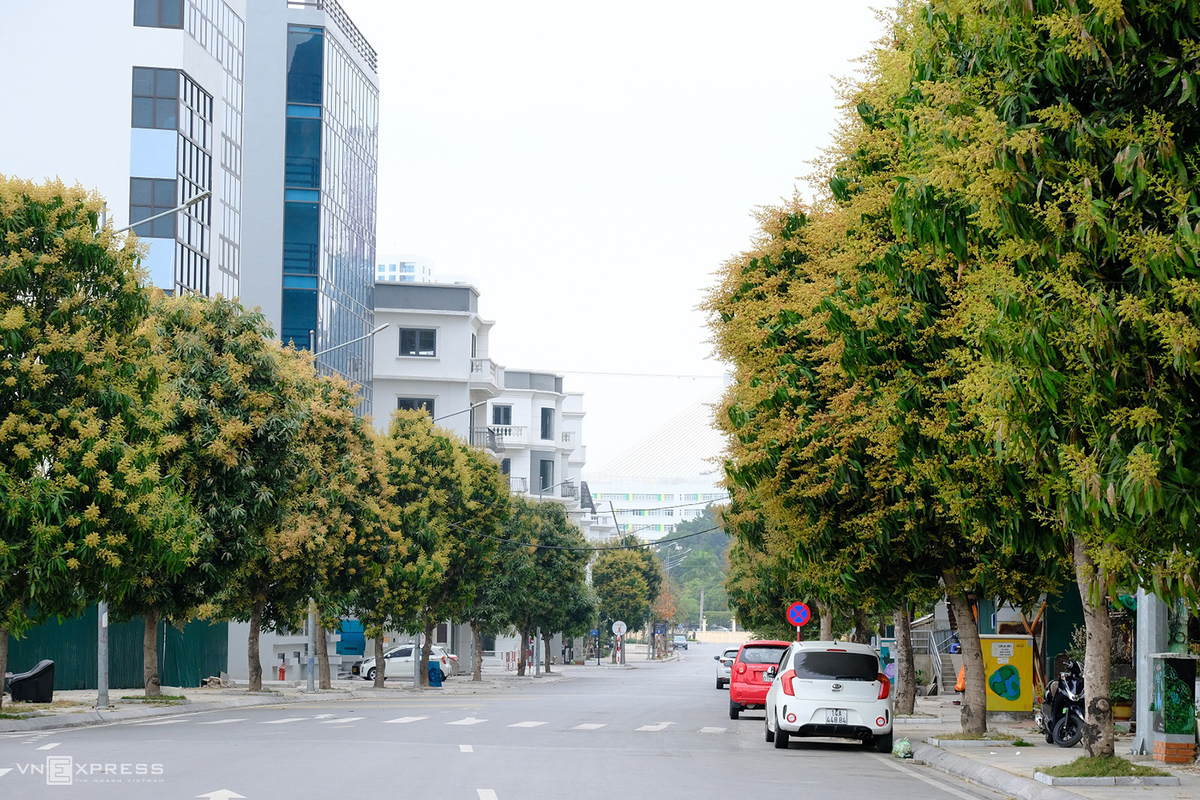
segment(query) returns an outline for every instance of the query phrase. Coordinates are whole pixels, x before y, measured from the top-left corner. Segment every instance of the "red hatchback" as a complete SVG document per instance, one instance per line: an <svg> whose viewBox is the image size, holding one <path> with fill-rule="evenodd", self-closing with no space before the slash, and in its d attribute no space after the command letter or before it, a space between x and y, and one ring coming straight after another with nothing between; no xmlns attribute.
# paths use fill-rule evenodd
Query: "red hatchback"
<svg viewBox="0 0 1200 800"><path fill-rule="evenodd" d="M731 668L729 712L730 719L738 719L740 711L749 708L764 708L766 695L772 683L772 679L765 676L767 668L778 666L780 660L791 643L783 641L752 641L742 646Z"/></svg>

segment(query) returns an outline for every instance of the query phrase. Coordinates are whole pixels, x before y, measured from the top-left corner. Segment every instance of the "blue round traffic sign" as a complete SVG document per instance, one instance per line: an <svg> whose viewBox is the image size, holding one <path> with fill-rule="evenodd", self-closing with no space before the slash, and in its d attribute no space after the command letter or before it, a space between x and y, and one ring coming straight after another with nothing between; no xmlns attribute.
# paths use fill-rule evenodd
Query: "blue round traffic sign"
<svg viewBox="0 0 1200 800"><path fill-rule="evenodd" d="M795 602L787 609L787 616L790 623L796 626L803 626L810 620L810 611L806 604L802 602Z"/></svg>

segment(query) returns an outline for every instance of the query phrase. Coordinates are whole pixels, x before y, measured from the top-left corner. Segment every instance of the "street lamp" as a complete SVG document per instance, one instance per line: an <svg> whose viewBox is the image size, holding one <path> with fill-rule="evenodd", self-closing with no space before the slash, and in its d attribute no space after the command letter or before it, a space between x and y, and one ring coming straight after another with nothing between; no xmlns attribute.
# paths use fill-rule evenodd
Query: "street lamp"
<svg viewBox="0 0 1200 800"><path fill-rule="evenodd" d="M113 231L114 235L128 231L135 227L145 224L166 216L180 212L210 197L212 193L211 190L205 190L182 204L172 209L138 221L119 229Z"/></svg>

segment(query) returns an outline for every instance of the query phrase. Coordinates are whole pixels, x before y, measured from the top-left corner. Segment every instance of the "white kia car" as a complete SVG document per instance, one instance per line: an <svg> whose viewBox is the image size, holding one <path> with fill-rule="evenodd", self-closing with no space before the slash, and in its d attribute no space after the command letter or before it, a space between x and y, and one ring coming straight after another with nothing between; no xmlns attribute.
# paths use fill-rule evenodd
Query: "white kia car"
<svg viewBox="0 0 1200 800"><path fill-rule="evenodd" d="M883 673L879 659L874 649L868 645L824 641L792 643L781 658L765 700L765 739L780 749L786 749L791 736L850 738L875 746L879 753L891 752L893 744L893 701L890 681Z"/></svg>
<svg viewBox="0 0 1200 800"><path fill-rule="evenodd" d="M411 643L393 647L386 651L384 655L387 664L386 679L402 678L412 679L414 669ZM439 645L432 645L430 663L438 663L444 679L458 674L459 668L457 657L448 653ZM376 671L375 658L372 656L352 666L352 674L374 682Z"/></svg>
<svg viewBox="0 0 1200 800"><path fill-rule="evenodd" d="M729 685L731 674L731 668L739 652L739 648L735 647L726 650L720 655L713 657L717 661L716 668L716 688L719 690Z"/></svg>

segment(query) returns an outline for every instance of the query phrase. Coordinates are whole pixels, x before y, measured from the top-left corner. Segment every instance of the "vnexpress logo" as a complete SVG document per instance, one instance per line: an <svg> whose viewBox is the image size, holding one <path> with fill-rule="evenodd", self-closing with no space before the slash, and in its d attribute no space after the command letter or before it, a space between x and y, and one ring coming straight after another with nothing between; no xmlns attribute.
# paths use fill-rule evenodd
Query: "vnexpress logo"
<svg viewBox="0 0 1200 800"><path fill-rule="evenodd" d="M69 756L47 756L46 765L46 784L51 785L72 785L74 776L73 758Z"/></svg>

